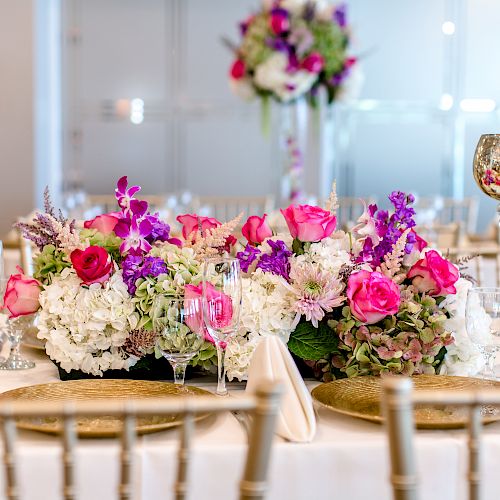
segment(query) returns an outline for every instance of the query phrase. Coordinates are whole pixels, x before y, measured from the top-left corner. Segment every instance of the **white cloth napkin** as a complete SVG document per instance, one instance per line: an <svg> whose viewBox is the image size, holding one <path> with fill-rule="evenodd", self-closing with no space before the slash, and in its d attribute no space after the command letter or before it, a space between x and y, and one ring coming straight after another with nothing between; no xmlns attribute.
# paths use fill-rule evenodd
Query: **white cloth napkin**
<svg viewBox="0 0 500 500"><path fill-rule="evenodd" d="M310 442L314 437L316 430L316 421L311 396L301 376L297 367L286 346L278 337L268 336L263 338L257 346L251 360L248 373L247 392L255 392L256 386L263 380L279 381L283 383L284 387L276 433L287 440L297 442Z"/></svg>

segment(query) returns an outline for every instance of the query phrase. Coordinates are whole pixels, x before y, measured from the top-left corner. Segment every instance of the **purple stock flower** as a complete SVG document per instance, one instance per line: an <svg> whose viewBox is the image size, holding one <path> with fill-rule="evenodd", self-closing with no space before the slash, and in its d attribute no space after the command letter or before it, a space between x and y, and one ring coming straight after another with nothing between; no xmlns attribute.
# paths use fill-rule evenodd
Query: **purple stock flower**
<svg viewBox="0 0 500 500"><path fill-rule="evenodd" d="M169 241L170 235L170 226L164 222L159 219L159 214L155 214L153 215L148 215L144 218L149 221L151 225L151 232L147 239L150 243L157 241L163 241L161 242Z"/></svg>
<svg viewBox="0 0 500 500"><path fill-rule="evenodd" d="M370 205L368 208L369 215L374 218L376 225L376 233L382 239L375 247L371 238L366 238L362 250L357 258L357 262L368 262L375 266L379 265L382 261L387 253L391 252L395 243L396 243L404 231L415 226L415 221L412 219L415 214L415 210L409 206L415 200L412 194L407 195L400 191L395 191L388 197L394 207L394 211L390 216L388 211L382 210L378 210L376 205ZM411 253L413 246L417 239L410 233L408 236L405 248L407 254Z"/></svg>
<svg viewBox="0 0 500 500"><path fill-rule="evenodd" d="M166 264L160 257L147 257L143 260L142 256L130 254L122 261L123 275L123 279L127 286L130 294L134 296L136 289L136 282L138 278L150 276L155 277L163 273L166 273L168 269Z"/></svg>
<svg viewBox="0 0 500 500"><path fill-rule="evenodd" d="M165 262L159 257L153 257L149 256L145 258L144 263L142 269L142 277L150 276L155 277L159 275L167 272L167 266Z"/></svg>
<svg viewBox="0 0 500 500"><path fill-rule="evenodd" d="M261 269L266 272L270 272L281 276L287 280L289 280L290 266L289 259L292 255L292 253L283 241L279 240L276 241L268 240L268 243L272 250L271 254L262 254L257 265L257 269Z"/></svg>
<svg viewBox="0 0 500 500"><path fill-rule="evenodd" d="M247 244L244 251L236 253L236 256L240 263L240 267L242 271L246 273L252 264L257 258L257 256L262 252L258 249L249 244Z"/></svg>
<svg viewBox="0 0 500 500"><path fill-rule="evenodd" d="M123 275L123 279L128 288L129 293L132 295L135 293L136 289L135 283L140 276L141 278L141 266L143 261L142 257L134 254L129 254L122 262Z"/></svg>
<svg viewBox="0 0 500 500"><path fill-rule="evenodd" d="M152 228L151 224L146 218L141 221L135 217L130 221L122 219L115 227L114 231L116 235L124 240L120 247L120 253L125 254L132 251L134 253L146 253L152 248L150 243L145 239L151 234Z"/></svg>
<svg viewBox="0 0 500 500"><path fill-rule="evenodd" d="M347 12L347 6L344 4L339 4L335 9L333 15L333 19L341 28L345 28L347 24L346 16Z"/></svg>

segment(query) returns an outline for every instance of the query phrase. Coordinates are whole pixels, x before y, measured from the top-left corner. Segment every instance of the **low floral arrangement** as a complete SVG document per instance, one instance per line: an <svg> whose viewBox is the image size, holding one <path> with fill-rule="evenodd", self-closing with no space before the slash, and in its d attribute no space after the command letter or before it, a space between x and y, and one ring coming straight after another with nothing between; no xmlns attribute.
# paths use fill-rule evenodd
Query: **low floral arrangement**
<svg viewBox="0 0 500 500"><path fill-rule="evenodd" d="M154 297L160 294L186 300L201 296L201 266L204 258L224 253L238 257L242 271L243 304L239 330L225 348L228 378L244 379L255 346L262 337L274 334L287 343L291 353L304 360L323 380L387 372L412 374L431 373L473 374L479 367L480 357L468 340L464 328L465 297L470 283L459 276L459 269L426 243L414 230L413 196L394 191L389 197L394 209L390 212L369 205L350 232L336 230L336 195L333 191L324 209L306 205L291 205L281 212L289 229L288 234L274 234L264 215L249 217L239 234L234 233L242 217L226 223L207 217L189 214L176 217L183 229L178 238L172 238L170 226L148 211L148 204L136 198L139 186L128 187L126 176L118 181L116 196L119 210L85 222L82 229L55 212L46 193L45 213L37 213L32 222L17 225L39 250L34 259L34 278L26 277L20 272L10 278L4 302L13 317L39 311L38 337L46 341L46 353L66 371L78 370L97 376L111 369L133 370L154 358L154 336L150 314ZM192 363L210 371L216 363L216 351L208 334L203 347ZM192 328L203 328L201 320L192 322Z"/></svg>
<svg viewBox="0 0 500 500"><path fill-rule="evenodd" d="M334 101L356 61L354 57L348 55L350 33L346 18L346 5L333 6L324 0L264 0L261 10L240 23L241 43L237 45L229 44L236 57L230 69L230 86L236 94L246 99L250 99L256 95L263 98L271 97L285 103L306 96L314 105L319 88L325 89L330 103Z"/></svg>

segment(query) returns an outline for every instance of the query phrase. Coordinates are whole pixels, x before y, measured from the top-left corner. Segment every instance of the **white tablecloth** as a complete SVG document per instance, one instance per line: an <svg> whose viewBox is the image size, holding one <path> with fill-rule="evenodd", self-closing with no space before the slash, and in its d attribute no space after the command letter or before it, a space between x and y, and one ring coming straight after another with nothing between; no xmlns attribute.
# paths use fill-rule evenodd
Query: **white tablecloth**
<svg viewBox="0 0 500 500"><path fill-rule="evenodd" d="M387 500L391 498L388 480L388 461L386 439L381 426L320 410L318 414L318 433L311 444L291 444L276 437L270 473L271 481L269 498L275 500L329 499L376 500ZM237 420L230 414L211 418L199 424L192 457L190 499L237 499L237 484L244 458L245 434ZM417 441L419 470L422 483L421 499L458 500L465 499L466 443L463 431L419 431ZM58 459L60 448L56 438L28 431L20 431L19 452L22 499L54 500L60 498L61 472ZM175 474L176 433L171 430L141 437L137 451L137 463L135 483L135 498L142 500L170 498ZM81 500L108 500L116 498L116 486L118 479L118 444L111 440L83 440L79 449L77 482ZM37 362L36 369L16 372L0 372L0 392L27 385L58 380L57 370L40 352L26 349L25 354ZM487 426L485 430L483 472L486 483L485 499L496 499L500 490L500 423ZM3 483L3 470L0 479Z"/></svg>

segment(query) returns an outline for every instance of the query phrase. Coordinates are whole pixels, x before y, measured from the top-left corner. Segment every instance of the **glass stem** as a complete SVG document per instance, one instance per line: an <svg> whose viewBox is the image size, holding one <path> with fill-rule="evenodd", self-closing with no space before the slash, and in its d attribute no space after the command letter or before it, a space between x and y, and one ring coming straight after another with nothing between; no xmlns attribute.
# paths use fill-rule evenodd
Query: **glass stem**
<svg viewBox="0 0 500 500"><path fill-rule="evenodd" d="M496 351L484 351L485 369L484 371L486 376L491 379L496 379L495 370L494 372L494 367L496 356Z"/></svg>
<svg viewBox="0 0 500 500"><path fill-rule="evenodd" d="M20 342L21 336L17 333L19 332L14 332L10 338L11 342L11 349L10 358L19 358L20 356Z"/></svg>
<svg viewBox="0 0 500 500"><path fill-rule="evenodd" d="M216 344L217 351L218 367L218 382L216 394L220 396L225 396L229 394L226 388L225 379L226 372L224 364L225 350L221 346L219 341Z"/></svg>
<svg viewBox="0 0 500 500"><path fill-rule="evenodd" d="M174 375L174 384L177 385L184 385L185 379L185 375L188 362L171 362L171 365L173 369Z"/></svg>

